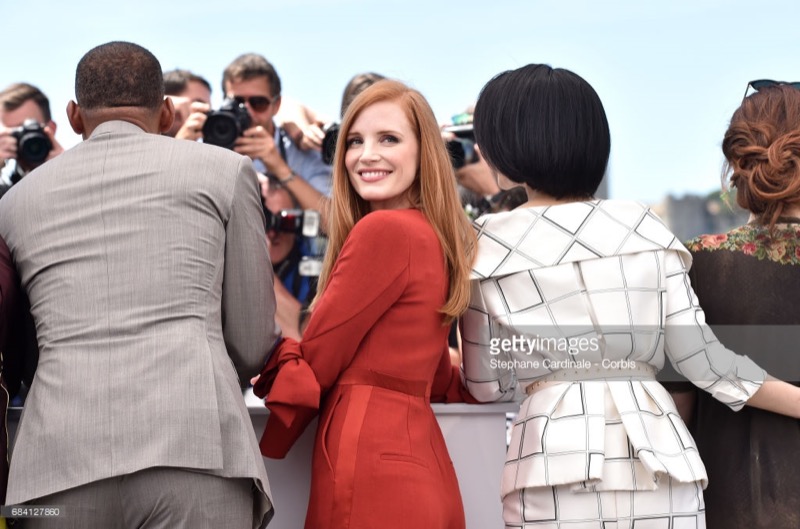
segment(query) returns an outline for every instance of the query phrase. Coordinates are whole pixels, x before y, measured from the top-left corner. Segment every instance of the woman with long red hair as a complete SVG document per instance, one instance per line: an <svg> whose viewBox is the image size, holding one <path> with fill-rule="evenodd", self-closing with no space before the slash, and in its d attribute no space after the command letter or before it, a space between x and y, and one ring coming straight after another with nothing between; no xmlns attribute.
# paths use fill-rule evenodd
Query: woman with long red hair
<svg viewBox="0 0 800 529"><path fill-rule="evenodd" d="M458 367L451 365L447 340L449 324L466 309L469 298L469 275L475 249L475 236L461 208L450 160L433 113L421 94L396 81L383 80L364 91L350 104L342 123L335 155L328 247L310 320L301 341L282 340L255 386L256 395L266 395L271 414L261 442L262 454L282 458L314 416L320 415L313 456L311 493L305 528L398 528L455 529L465 527L463 508L454 470L429 402L466 399Z"/></svg>

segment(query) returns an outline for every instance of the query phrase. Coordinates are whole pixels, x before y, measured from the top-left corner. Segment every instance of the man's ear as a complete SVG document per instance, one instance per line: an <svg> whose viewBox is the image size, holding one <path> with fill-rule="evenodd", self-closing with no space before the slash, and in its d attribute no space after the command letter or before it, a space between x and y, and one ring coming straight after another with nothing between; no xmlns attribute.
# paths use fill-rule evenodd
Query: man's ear
<svg viewBox="0 0 800 529"><path fill-rule="evenodd" d="M69 123L75 133L82 136L85 130L85 126L79 105L74 101L70 99L66 110ZM53 132L55 132L55 125L53 122Z"/></svg>
<svg viewBox="0 0 800 529"><path fill-rule="evenodd" d="M171 128L175 119L175 108L171 97L165 97L161 107L159 119L159 133L167 133Z"/></svg>
<svg viewBox="0 0 800 529"><path fill-rule="evenodd" d="M282 101L282 96L278 95L273 101L274 110L274 114L277 114L280 109L280 108Z"/></svg>

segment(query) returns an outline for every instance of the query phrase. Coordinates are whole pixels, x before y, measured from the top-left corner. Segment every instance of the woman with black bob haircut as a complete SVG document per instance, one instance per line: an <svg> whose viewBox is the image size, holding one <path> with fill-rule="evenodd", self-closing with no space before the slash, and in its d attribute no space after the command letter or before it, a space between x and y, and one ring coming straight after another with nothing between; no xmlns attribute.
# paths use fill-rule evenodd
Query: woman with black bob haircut
<svg viewBox="0 0 800 529"><path fill-rule="evenodd" d="M485 86L474 113L474 131L487 163L515 184L525 184L530 188L558 199L584 199L593 197L604 176L610 153L610 135L608 122L600 98L591 86L580 77L569 70L552 68L542 64L532 64L519 69L502 73ZM525 97L507 97L513 90Z"/></svg>
<svg viewBox="0 0 800 529"><path fill-rule="evenodd" d="M523 184L529 201L512 211L486 215L475 220L479 251L473 266L469 308L461 319L464 371L469 392L481 402L522 400L512 432L501 485L506 528L575 526L600 529L609 525L629 527L651 523L666 527L705 528L703 493L708 478L697 449L667 390L654 377L668 359L680 374L736 411L746 404L800 418L800 388L769 378L753 361L724 348L709 329L687 276L692 256L648 207L629 201L592 199L606 169L610 149L609 128L600 98L586 81L572 72L543 65L530 65L495 76L483 89L476 106L474 124L477 143L502 188Z"/></svg>

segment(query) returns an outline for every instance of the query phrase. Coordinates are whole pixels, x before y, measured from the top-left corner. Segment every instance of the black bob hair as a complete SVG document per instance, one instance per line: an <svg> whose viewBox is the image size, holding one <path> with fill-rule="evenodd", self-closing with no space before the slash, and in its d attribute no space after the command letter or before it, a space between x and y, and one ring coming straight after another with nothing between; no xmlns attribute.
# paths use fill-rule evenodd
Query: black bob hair
<svg viewBox="0 0 800 529"><path fill-rule="evenodd" d="M483 87L475 108L474 119L474 132L482 154L490 166L513 181L556 198L591 198L600 184L605 173L610 153L610 132L603 105L594 89L582 78L569 70L557 69L541 64L531 64L515 70L510 70L497 75Z"/></svg>

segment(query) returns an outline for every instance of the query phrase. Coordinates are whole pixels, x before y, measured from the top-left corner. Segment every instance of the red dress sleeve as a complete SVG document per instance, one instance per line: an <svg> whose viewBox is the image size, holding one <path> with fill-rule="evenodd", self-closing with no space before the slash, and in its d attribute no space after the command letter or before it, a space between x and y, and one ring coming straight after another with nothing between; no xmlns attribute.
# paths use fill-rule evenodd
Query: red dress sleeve
<svg viewBox="0 0 800 529"><path fill-rule="evenodd" d="M358 222L349 235L334 266L327 286L313 311L301 342L285 338L277 347L254 389L256 396L267 396L266 405L271 411L260 445L264 456L283 458L318 412L321 397L332 387L341 372L349 366L362 340L376 322L400 297L407 285L409 268L410 245L404 222L390 211L378 211L369 214Z"/></svg>

